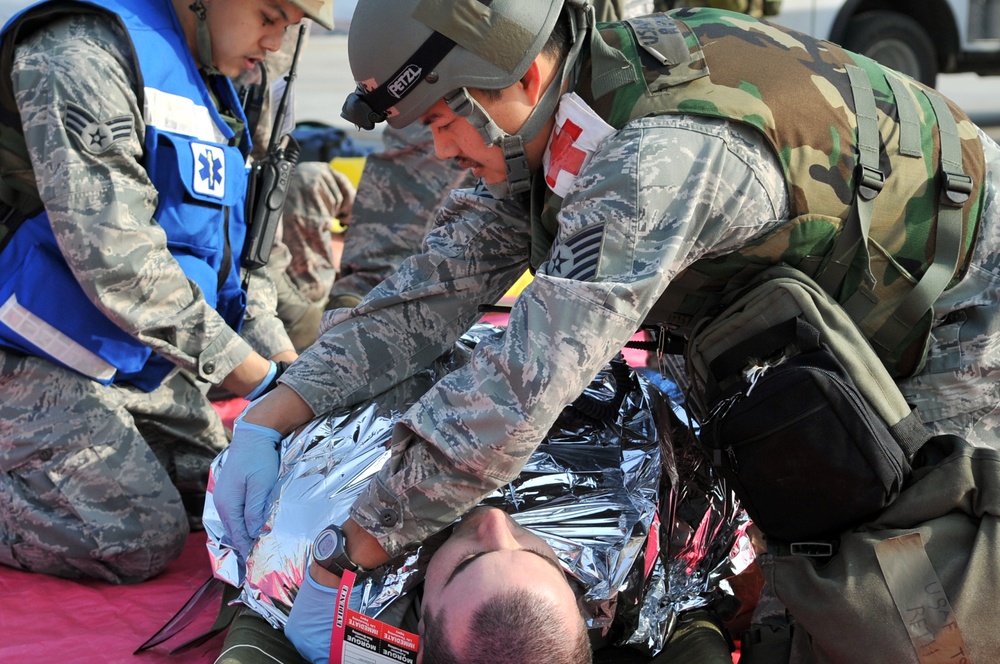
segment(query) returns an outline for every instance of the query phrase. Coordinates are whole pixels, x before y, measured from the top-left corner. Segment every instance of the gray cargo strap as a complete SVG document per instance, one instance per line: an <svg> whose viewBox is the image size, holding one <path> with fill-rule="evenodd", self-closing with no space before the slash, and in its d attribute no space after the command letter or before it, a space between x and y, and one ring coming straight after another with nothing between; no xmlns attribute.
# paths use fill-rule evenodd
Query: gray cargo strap
<svg viewBox="0 0 1000 664"><path fill-rule="evenodd" d="M593 70L592 87L593 96L597 99L619 88L633 83L639 80L634 67L624 54L604 41L596 24L596 15L592 4L587 11L588 27L590 31L590 51Z"/></svg>
<svg viewBox="0 0 1000 664"><path fill-rule="evenodd" d="M934 303L950 282L960 261L962 245L963 207L968 200L973 188L972 178L963 172L961 142L954 117L944 99L933 91L927 89L924 93L930 101L936 116L940 139L941 183L933 262L912 290L906 296L883 326L874 335L872 340L875 345L891 350L913 329Z"/></svg>
<svg viewBox="0 0 1000 664"><path fill-rule="evenodd" d="M969 661L969 651L952 604L925 548L920 532L912 532L877 542L874 546L874 552L890 595L897 609L901 623L905 627L919 664L939 664L943 662Z"/></svg>
<svg viewBox="0 0 1000 664"><path fill-rule="evenodd" d="M845 66L849 76L855 104L855 113L857 118L859 159L855 175L855 202L832 251L830 260L822 272L815 277L818 284L828 293L837 298L842 283L855 257L859 253L864 257L866 278L871 285L874 281L869 265L870 259L867 244L875 198L883 187L885 178L879 167L880 140L876 104L873 90L866 72L858 66L849 64Z"/></svg>
<svg viewBox="0 0 1000 664"><path fill-rule="evenodd" d="M690 49L676 21L663 21L661 17L636 17L622 21L630 25L637 39L638 46L647 52L662 65L673 67L692 60Z"/></svg>
<svg viewBox="0 0 1000 664"><path fill-rule="evenodd" d="M886 70L886 78L895 99L900 128L899 147L900 154L910 157L923 158L923 152L921 139L920 122L917 105L909 86L896 72Z"/></svg>

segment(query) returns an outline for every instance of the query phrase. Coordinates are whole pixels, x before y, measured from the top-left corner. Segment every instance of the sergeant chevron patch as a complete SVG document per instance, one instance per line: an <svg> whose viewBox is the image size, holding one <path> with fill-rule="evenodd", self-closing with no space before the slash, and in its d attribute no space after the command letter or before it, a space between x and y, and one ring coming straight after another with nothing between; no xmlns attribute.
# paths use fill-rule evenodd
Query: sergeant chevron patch
<svg viewBox="0 0 1000 664"><path fill-rule="evenodd" d="M603 223L585 229L564 240L557 240L551 249L546 270L547 274L554 276L581 281L592 279L596 275L605 227Z"/></svg>
<svg viewBox="0 0 1000 664"><path fill-rule="evenodd" d="M67 104L64 121L68 133L78 138L82 148L93 154L103 153L115 143L128 138L132 132L134 120L131 116L122 116L101 122L88 111L74 104Z"/></svg>

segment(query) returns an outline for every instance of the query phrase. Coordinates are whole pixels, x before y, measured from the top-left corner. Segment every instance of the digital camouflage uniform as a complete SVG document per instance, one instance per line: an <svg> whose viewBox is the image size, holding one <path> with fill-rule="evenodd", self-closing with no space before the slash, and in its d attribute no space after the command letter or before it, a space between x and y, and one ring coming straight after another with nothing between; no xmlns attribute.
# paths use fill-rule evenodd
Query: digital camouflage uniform
<svg viewBox="0 0 1000 664"><path fill-rule="evenodd" d="M275 313L274 286L263 272L250 274L248 307L241 334L237 334L201 296L166 249L164 236L152 219L158 197L141 164L145 128L142 109L137 104L129 38L106 17L73 14L41 28L17 47L12 79L41 196L57 234L72 252L64 252L93 300L144 343L181 368L150 393L122 383L105 386L40 358L0 350L0 562L14 567L68 577L87 576L118 583L139 581L157 573L180 552L190 530L184 504L199 516L209 464L227 442L226 431L203 393L211 382L218 383L254 350L268 358L292 347ZM82 149L79 137L63 124L65 109L71 103L98 119L129 118L132 130L97 155ZM138 278L141 273L158 275L156 279Z"/></svg>
<svg viewBox="0 0 1000 664"><path fill-rule="evenodd" d="M379 539L390 555L446 526L483 496L513 478L559 412L646 319L672 280L699 259L728 255L787 225L792 204L780 161L755 128L725 119L672 113L627 120L603 141L559 207L551 245L536 243L538 272L514 304L503 340L478 346L470 364L444 378L403 416L394 433L393 457L355 503L351 516ZM281 379L319 413L373 396L442 354L479 315L477 305L494 302L532 262L532 211L522 201L496 201L482 188L452 192L425 241L423 252L405 261L399 271L374 289L354 310L334 310L324 317L324 334ZM970 264L962 281L939 300L935 343L924 371L901 386L934 429L956 431L979 444L997 444L1000 365L997 314L1000 285L1000 230L996 226L1000 149L980 132L986 156L987 175L982 202L983 215ZM787 38L768 48L796 49L795 41ZM809 82L823 91L822 76Z"/></svg>
<svg viewBox="0 0 1000 664"><path fill-rule="evenodd" d="M385 128L382 135L383 149L367 156L351 215L350 225L345 238L340 273L330 292L329 308L352 307L376 285L393 272L408 257L419 252L423 237L432 226L435 214L451 190L475 184L470 170L459 167L456 162L436 158L430 129L418 123L400 130Z"/></svg>
<svg viewBox="0 0 1000 664"><path fill-rule="evenodd" d="M347 177L325 162L307 161L297 164L287 193L280 226L275 236L275 242L267 268L277 288L277 312L296 349L301 351L315 341L323 311L338 274L337 244L343 243L343 234L334 234L331 222L336 218L346 222L350 214L354 198L354 186Z"/></svg>

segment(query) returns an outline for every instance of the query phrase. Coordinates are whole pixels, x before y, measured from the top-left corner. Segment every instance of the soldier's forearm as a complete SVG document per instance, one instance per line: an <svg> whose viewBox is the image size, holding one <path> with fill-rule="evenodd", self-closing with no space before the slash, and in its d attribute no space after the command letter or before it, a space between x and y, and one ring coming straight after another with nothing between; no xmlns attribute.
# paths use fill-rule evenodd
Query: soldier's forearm
<svg viewBox="0 0 1000 664"><path fill-rule="evenodd" d="M270 428L285 436L314 417L314 413L307 403L293 390L287 386L279 383L273 390L252 405L242 418L247 422Z"/></svg>

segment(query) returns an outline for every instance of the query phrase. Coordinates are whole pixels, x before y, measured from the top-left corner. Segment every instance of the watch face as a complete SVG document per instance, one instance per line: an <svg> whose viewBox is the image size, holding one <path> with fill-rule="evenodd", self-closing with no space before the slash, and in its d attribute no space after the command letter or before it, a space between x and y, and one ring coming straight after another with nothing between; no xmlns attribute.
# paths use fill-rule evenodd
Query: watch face
<svg viewBox="0 0 1000 664"><path fill-rule="evenodd" d="M320 533L314 544L314 555L319 560L326 560L335 554L340 543L340 539L339 535L336 531L328 529Z"/></svg>

